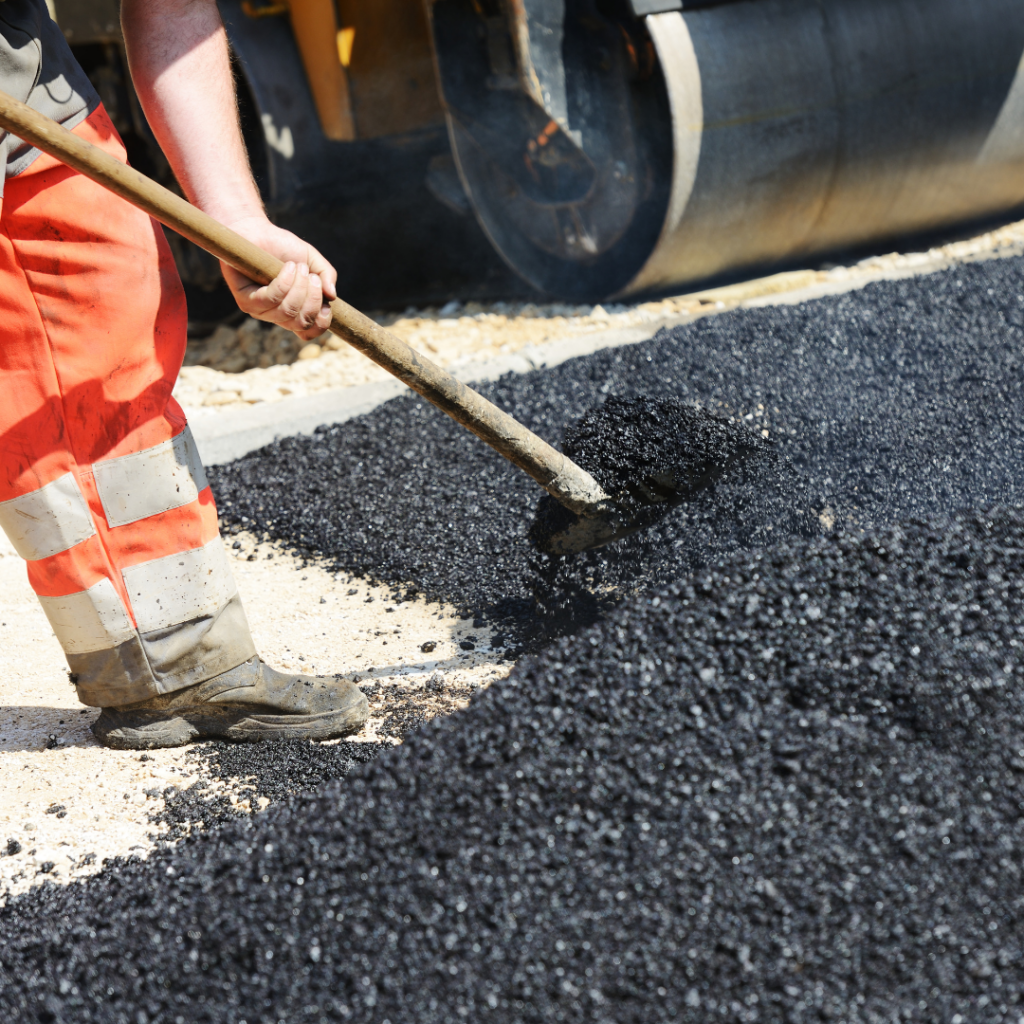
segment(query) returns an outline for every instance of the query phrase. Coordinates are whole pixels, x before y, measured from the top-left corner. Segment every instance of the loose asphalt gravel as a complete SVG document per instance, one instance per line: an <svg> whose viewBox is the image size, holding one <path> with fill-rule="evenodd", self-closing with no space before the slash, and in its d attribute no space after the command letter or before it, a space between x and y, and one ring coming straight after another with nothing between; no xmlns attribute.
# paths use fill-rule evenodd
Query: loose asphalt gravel
<svg viewBox="0 0 1024 1024"><path fill-rule="evenodd" d="M480 390L544 437L557 443L575 421L610 396L700 403L714 413L731 416L758 434L767 429L778 458L754 460L651 528L609 549L556 565L536 553L527 536L542 493L532 481L424 401L410 395L357 420L272 445L212 474L225 522L267 533L398 587L444 598L508 627L513 644L574 629L594 616L594 591L608 598L683 575L734 549L816 534L828 523L862 529L913 514L1015 500L1024 481L1024 293L1024 260L1010 259L964 266L928 277L869 285L863 290L798 306L774 306L722 314L661 334L648 343L603 351L547 371L505 378ZM609 467L589 465L600 480Z"/></svg>
<svg viewBox="0 0 1024 1024"><path fill-rule="evenodd" d="M297 740L270 744L235 744L219 741L195 744L187 756L201 766L203 779L182 790L168 788L164 793L164 803L160 812L149 817L153 824L164 824L169 827L161 836L161 843L175 843L198 829L208 829L247 817L249 810L239 806L238 799L247 799L250 809L284 800L306 790L313 790L331 780L344 778L355 768L373 759L381 750L381 744L341 742L324 744ZM221 792L211 792L211 783L233 782L232 793L236 800ZM240 788L236 782L245 780ZM144 753L139 760L149 758Z"/></svg>
<svg viewBox="0 0 1024 1024"><path fill-rule="evenodd" d="M393 583L447 597L508 626L510 637L544 623L563 633L452 718L434 721L346 776L139 862L116 863L94 879L61 889L46 885L0 910L0 1015L49 1022L542 1021L1018 1022L1024 1015L1021 867L1024 850L1024 527L1021 502L1022 263L1008 259L799 306L752 310L702 321L642 346L609 352L490 389L505 406L553 439L604 395L697 401L772 437L776 457L752 461L616 549L552 568L533 555L525 537L538 500L532 486L426 408L406 400L311 439L285 441L214 476L225 515ZM602 587L610 609L587 628L571 624L547 594Z"/></svg>

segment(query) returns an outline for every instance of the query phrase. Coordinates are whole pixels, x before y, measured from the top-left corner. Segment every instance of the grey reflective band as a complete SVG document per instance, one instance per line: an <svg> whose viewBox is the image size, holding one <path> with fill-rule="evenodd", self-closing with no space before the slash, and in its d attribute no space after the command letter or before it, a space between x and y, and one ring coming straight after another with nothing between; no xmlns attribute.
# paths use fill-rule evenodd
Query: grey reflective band
<svg viewBox="0 0 1024 1024"><path fill-rule="evenodd" d="M18 554L27 561L37 561L67 550L94 535L95 529L90 511L74 476L71 472L36 490L0 504L0 526L7 535Z"/></svg>
<svg viewBox="0 0 1024 1024"><path fill-rule="evenodd" d="M97 490L109 527L120 527L193 502L207 485L205 472L190 430L187 426L183 432L170 440L141 451L113 459L96 462L93 467Z"/></svg>
<svg viewBox="0 0 1024 1024"><path fill-rule="evenodd" d="M110 580L103 579L88 590L61 597L39 597L40 602L65 653L69 655L89 653L115 647L134 636L135 632L121 599Z"/></svg>
<svg viewBox="0 0 1024 1024"><path fill-rule="evenodd" d="M85 704L100 707L121 706L193 685L219 675L257 656L240 598L236 595L225 606L214 613L171 628L144 635L135 634L117 647L81 654L67 654L68 666L77 678L75 683L79 698Z"/></svg>
<svg viewBox="0 0 1024 1024"><path fill-rule="evenodd" d="M237 590L222 542L219 536L203 547L157 559L124 569L122 573L139 631L144 633L167 628L216 612L236 594Z"/></svg>

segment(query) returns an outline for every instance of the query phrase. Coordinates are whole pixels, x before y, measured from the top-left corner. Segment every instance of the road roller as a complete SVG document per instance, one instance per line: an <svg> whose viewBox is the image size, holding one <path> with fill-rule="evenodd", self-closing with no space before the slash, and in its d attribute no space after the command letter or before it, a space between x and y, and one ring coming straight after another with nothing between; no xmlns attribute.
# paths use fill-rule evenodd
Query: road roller
<svg viewBox="0 0 1024 1024"><path fill-rule="evenodd" d="M706 282L862 249L1001 215L1024 205L1024 0L343 0L218 0L236 60L240 114L253 168L272 218L307 237L337 264L345 296L369 306L532 295L577 302L682 290ZM136 163L169 178L125 73L115 0L53 0L53 13L110 109ZM175 251L192 294L217 296L217 267L183 242Z"/></svg>

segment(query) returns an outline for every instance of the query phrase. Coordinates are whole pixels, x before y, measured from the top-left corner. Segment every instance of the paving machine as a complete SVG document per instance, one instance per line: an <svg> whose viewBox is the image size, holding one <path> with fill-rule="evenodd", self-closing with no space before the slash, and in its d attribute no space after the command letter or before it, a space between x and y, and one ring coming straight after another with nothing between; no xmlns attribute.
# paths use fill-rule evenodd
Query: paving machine
<svg viewBox="0 0 1024 1024"><path fill-rule="evenodd" d="M243 125L255 172L272 218L309 238L339 265L342 292L363 305L544 294L569 300L592 300L687 288L698 282L1003 214L1024 203L1024 0L328 0L219 0L235 56ZM115 0L52 0L56 17L145 169L169 179L125 75ZM181 272L194 291L215 288L216 266L196 250L176 242Z"/></svg>

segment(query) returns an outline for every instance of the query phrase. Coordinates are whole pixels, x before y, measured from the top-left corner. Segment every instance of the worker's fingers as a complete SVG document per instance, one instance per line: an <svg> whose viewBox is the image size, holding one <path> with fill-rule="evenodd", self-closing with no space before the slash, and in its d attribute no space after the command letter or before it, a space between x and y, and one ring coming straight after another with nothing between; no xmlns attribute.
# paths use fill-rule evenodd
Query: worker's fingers
<svg viewBox="0 0 1024 1024"><path fill-rule="evenodd" d="M295 271L286 290L277 285L276 280L267 286L267 297L276 305L267 311L273 317L275 322L285 325L295 322L303 330L310 326L309 321L303 322L302 317L306 304L310 286L308 265L300 263L295 267ZM281 290L284 294L280 295Z"/></svg>
<svg viewBox="0 0 1024 1024"><path fill-rule="evenodd" d="M337 279L337 271L318 251L308 245L307 261L311 274L315 274L319 278L323 296L329 301L337 297L336 285Z"/></svg>
<svg viewBox="0 0 1024 1024"><path fill-rule="evenodd" d="M284 309L290 295L297 289L305 289L301 265L289 260L284 266L276 278L267 285L252 291L250 300L253 306L259 309L262 315L272 314Z"/></svg>
<svg viewBox="0 0 1024 1024"><path fill-rule="evenodd" d="M328 302L336 297L337 272L321 253L297 236L274 225L264 217L252 217L231 223L231 227L285 263L276 280L265 286L250 280L232 268L222 265L225 279L242 310L253 317L283 326L307 340L317 337L329 326L331 318Z"/></svg>
<svg viewBox="0 0 1024 1024"><path fill-rule="evenodd" d="M317 274L309 273L309 289L303 313L304 319L308 318L310 329L314 329L320 334L329 325L331 317L330 308L325 301L324 290L324 283ZM326 315L326 322L322 321Z"/></svg>
<svg viewBox="0 0 1024 1024"><path fill-rule="evenodd" d="M330 323L331 316L329 307L324 302L321 282L318 275L310 273L307 267L301 264L296 283L278 309L286 319L276 321L305 338L315 337L322 333Z"/></svg>
<svg viewBox="0 0 1024 1024"><path fill-rule="evenodd" d="M294 234L278 227L264 217L250 217L239 221L232 222L229 226L257 245L283 261L304 264L320 279L322 294L329 300L336 298L337 271L319 251Z"/></svg>
<svg viewBox="0 0 1024 1024"><path fill-rule="evenodd" d="M310 273L307 264L288 261L274 280L265 286L251 281L230 267L224 266L224 276L241 309L253 317L285 327L307 340L317 337L328 327L331 319L330 308L324 303L323 288L319 275Z"/></svg>
<svg viewBox="0 0 1024 1024"><path fill-rule="evenodd" d="M330 305L325 301L323 301L315 321L317 328L321 333L329 328L333 318L333 314ZM327 282L322 282L322 287L326 292ZM328 297L326 294L322 297L326 300Z"/></svg>
<svg viewBox="0 0 1024 1024"><path fill-rule="evenodd" d="M279 305L278 309L283 318L276 321L296 331L306 331L315 326L317 317L323 305L320 281L316 275L311 273L305 264L300 263L294 284Z"/></svg>
<svg viewBox="0 0 1024 1024"><path fill-rule="evenodd" d="M282 303L299 281L299 264L288 260L275 279L266 285L259 285L232 268L224 265L223 270L225 279L242 309L254 317L276 321L281 317L272 315L279 311Z"/></svg>

